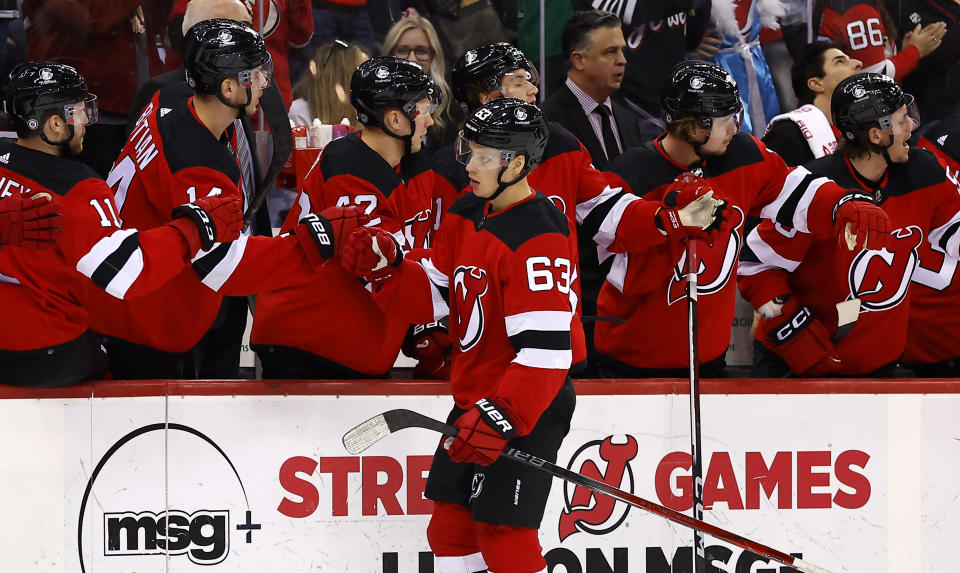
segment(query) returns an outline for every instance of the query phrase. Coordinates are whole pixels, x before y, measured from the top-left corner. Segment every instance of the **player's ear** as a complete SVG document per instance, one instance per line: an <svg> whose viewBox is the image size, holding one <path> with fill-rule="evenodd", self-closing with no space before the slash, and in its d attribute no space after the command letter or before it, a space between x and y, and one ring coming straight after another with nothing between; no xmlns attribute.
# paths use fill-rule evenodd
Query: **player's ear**
<svg viewBox="0 0 960 573"><path fill-rule="evenodd" d="M224 97L229 100L236 88L233 78L227 77L221 81L220 88L221 92Z"/></svg>
<svg viewBox="0 0 960 573"><path fill-rule="evenodd" d="M511 161L510 167L514 172L518 174L522 172L526 164L526 155L520 154Z"/></svg>

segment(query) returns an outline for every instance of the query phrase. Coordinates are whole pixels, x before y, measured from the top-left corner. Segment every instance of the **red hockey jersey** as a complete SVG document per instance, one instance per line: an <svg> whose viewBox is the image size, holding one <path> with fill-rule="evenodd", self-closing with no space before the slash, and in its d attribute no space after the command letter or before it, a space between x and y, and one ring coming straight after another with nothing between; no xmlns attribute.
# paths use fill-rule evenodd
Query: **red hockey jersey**
<svg viewBox="0 0 960 573"><path fill-rule="evenodd" d="M470 194L459 199L445 215L430 258L414 261L407 257L397 276L374 295L378 302L391 312L401 313L407 321L426 323L450 315L450 337L454 344L451 379L452 394L458 406L468 408L482 397L500 397L528 428L533 428L564 382L572 361L570 328L575 304L572 283L577 271L567 221L543 194L538 192L501 211L491 212L489 202Z"/></svg>
<svg viewBox="0 0 960 573"><path fill-rule="evenodd" d="M696 250L701 261L698 276L699 350L704 362L718 358L727 351L734 312L736 268L747 216L785 217L797 226L832 229L831 211L842 192L837 186L809 176L805 171L790 170L779 156L768 150L758 139L741 132L733 138L724 156L707 158L699 169L715 191L715 196L730 202L733 229L711 246L701 242ZM631 366L646 369L684 368L688 362L685 246L681 242L665 241L647 251L617 254L598 299L598 314L623 319L626 323L600 322L596 325L595 343L599 353ZM667 155L658 139L653 150L635 148L624 153L609 164L607 169L623 178L623 185L638 195L659 202L667 185L681 172L688 170Z"/></svg>
<svg viewBox="0 0 960 573"><path fill-rule="evenodd" d="M167 352L184 352L193 347L212 326L220 307L221 295L244 295L306 279L313 274L294 237L267 238L242 235L238 241L218 245L194 258L191 268L185 269L159 291L137 300L121 302L92 290L88 303L92 316L92 327L97 332ZM152 229L169 221L174 207L201 197L216 195L239 196L240 168L229 147L230 133L218 141L196 115L192 97L186 100L163 91L157 93L143 111L106 181L113 189L120 220L124 228ZM283 273L265 271L283 268Z"/></svg>
<svg viewBox="0 0 960 573"><path fill-rule="evenodd" d="M910 310L906 346L903 359L906 364L937 362L960 357L960 313L951 311L960 307L960 280L957 272L960 259L946 254L925 240L918 248L919 263L913 275L910 297ZM960 132L957 114L940 121L920 138L917 145L934 153L945 167L947 179L960 187Z"/></svg>
<svg viewBox="0 0 960 573"><path fill-rule="evenodd" d="M262 294L257 301L251 340L255 345L279 345L304 350L361 373L380 376L388 372L396 360L409 323L395 315L386 313L376 305L365 286L336 263L326 265L318 271L313 280L300 286ZM425 155L408 156L397 170L393 168L355 133L334 141L325 148L308 174L283 227L283 231L289 230L304 216L331 206L357 205L373 218L371 223L393 233L405 250L427 247L432 226L430 196L414 187L407 187L406 180L425 170Z"/></svg>
<svg viewBox="0 0 960 573"><path fill-rule="evenodd" d="M831 334L835 332L838 318L835 304L858 297L862 307L855 328L834 346L843 362L836 373L850 375L868 374L899 359L905 348L910 307L910 282L918 263L921 243L930 243L935 251L957 257L960 244L960 196L957 184L947 179L943 168L933 154L923 149L911 149L908 163L891 165L880 184L871 184L858 176L846 156L839 154L818 159L805 165L813 174L830 178L845 187L872 193L892 221L894 244L880 251L861 250L853 252L838 246L835 235L802 232L766 219L748 236L739 272L741 294L757 309L775 297L789 293L799 298L826 327Z"/></svg>
<svg viewBox="0 0 960 573"><path fill-rule="evenodd" d="M19 351L53 346L74 340L90 328L90 318L83 304L87 290L96 290L111 298L130 299L153 291L187 267L192 254L179 231L166 225L143 233L131 228L122 231L110 188L86 165L14 144L8 140L0 140L0 197L41 192L57 195L63 215L57 222L65 232L54 249L37 251L0 245L0 300L3 306L4 325L0 332L0 349Z"/></svg>
<svg viewBox="0 0 960 573"><path fill-rule="evenodd" d="M567 218L574 245L583 243L578 234L594 241L597 255L585 261L587 276L572 278L573 289L579 300L572 328L574 365L586 359L583 327L580 319L582 286L590 299L586 308L592 315L596 296L604 277L598 272L600 266L612 253L644 249L665 239L653 225L657 204L641 200L635 195L626 193L616 180L593 167L591 157L580 141L558 122L549 122L549 137L542 161L527 177L529 185L547 195ZM434 165L436 176L435 204L441 213L470 190L464 166L456 162L452 145L437 152ZM582 269L579 260L579 251L575 249L577 268Z"/></svg>
<svg viewBox="0 0 960 573"><path fill-rule="evenodd" d="M890 76L899 82L917 67L920 57L919 49L912 45L888 59L885 54L885 46L887 42L887 33L875 4L875 0L830 0L824 9L819 34L838 44L847 55L862 62L864 72L876 72Z"/></svg>

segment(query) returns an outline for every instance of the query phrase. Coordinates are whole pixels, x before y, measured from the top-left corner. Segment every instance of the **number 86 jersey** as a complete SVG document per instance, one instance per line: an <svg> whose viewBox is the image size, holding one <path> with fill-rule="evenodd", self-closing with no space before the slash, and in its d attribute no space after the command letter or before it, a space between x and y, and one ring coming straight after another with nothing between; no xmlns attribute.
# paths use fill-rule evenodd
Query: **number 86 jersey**
<svg viewBox="0 0 960 573"><path fill-rule="evenodd" d="M468 408L480 398L493 396L502 399L531 428L558 392L570 368L572 357L570 327L577 296L571 286L577 277L576 248L565 217L544 194L535 191L531 196L500 211L491 212L488 202L469 193L457 200L444 217L430 257L404 261L395 280L389 282L374 296L389 312L401 312L414 323L428 323L449 314L450 334L454 349L451 378L452 394L458 406Z"/></svg>

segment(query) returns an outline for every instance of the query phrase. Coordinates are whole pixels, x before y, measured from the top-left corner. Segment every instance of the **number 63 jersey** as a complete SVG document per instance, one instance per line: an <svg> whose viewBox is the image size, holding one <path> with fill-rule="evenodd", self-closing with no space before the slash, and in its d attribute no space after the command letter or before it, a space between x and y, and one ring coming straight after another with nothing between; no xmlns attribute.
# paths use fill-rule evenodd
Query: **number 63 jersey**
<svg viewBox="0 0 960 573"><path fill-rule="evenodd" d="M451 378L452 394L458 406L468 408L481 397L498 397L532 428L564 382L572 360L570 328L577 297L571 286L577 276L575 247L566 218L543 193L535 192L531 196L500 211L491 212L488 202L469 193L457 200L443 218L430 258L406 259L395 278L374 295L389 312L399 312L414 323L428 323L449 314L450 339L454 342Z"/></svg>

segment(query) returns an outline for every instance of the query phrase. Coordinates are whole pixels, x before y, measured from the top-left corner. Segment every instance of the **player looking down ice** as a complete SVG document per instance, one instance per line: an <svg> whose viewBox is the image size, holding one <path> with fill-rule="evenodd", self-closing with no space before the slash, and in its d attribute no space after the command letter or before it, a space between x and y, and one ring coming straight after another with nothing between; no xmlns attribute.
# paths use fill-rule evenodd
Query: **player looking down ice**
<svg viewBox="0 0 960 573"><path fill-rule="evenodd" d="M419 324L450 316L450 337L454 342L451 384L455 405L447 420L460 430L435 453L425 495L436 502L427 535L439 571L454 572L532 573L547 570L537 533L550 487L550 476L498 457L508 444L553 461L568 429L576 399L568 373L572 358L570 329L574 306L570 284L576 274L575 250L566 218L542 192L532 189L525 176L541 161L547 142L547 124L537 106L506 97L484 105L469 118L458 142L458 160L466 165L472 192L459 198L445 214L430 257L419 260L403 259L391 234L371 227L354 230L342 254L342 264L353 273L379 286L374 298L385 308Z"/></svg>

